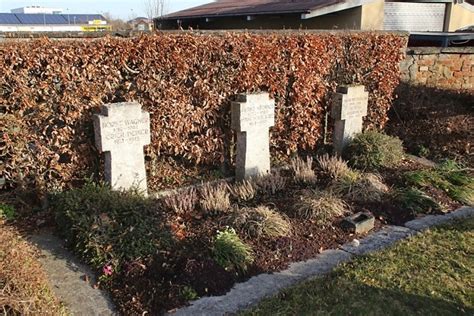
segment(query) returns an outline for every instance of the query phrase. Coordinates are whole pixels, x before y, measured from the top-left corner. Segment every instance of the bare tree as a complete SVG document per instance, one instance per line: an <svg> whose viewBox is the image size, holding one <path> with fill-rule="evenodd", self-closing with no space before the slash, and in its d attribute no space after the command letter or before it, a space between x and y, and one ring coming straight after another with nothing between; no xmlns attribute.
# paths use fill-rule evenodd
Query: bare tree
<svg viewBox="0 0 474 316"><path fill-rule="evenodd" d="M146 16L150 19L156 18L157 17L161 17L167 13L168 9L168 0L144 0L144 4Z"/></svg>

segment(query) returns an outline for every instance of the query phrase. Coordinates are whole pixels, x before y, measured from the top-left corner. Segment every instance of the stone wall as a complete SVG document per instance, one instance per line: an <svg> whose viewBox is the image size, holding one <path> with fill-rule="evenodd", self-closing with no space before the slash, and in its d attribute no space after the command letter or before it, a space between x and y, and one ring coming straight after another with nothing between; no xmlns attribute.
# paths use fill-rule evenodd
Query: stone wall
<svg viewBox="0 0 474 316"><path fill-rule="evenodd" d="M407 54L406 59L401 63L402 79L405 83L431 87L457 89L474 89L474 47L461 47L457 48L451 47L447 48L431 47L421 47L417 48L409 48Z"/></svg>

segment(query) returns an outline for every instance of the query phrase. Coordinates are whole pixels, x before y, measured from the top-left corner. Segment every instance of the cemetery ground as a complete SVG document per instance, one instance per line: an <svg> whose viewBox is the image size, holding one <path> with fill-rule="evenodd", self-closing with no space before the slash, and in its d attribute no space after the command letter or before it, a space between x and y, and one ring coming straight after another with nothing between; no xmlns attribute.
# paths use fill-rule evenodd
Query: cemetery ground
<svg viewBox="0 0 474 316"><path fill-rule="evenodd" d="M410 315L414 314L433 315L472 315L474 308L473 290L474 218L432 229L382 252L359 258L349 263L344 264L326 277L312 280L282 292L277 297L265 300L256 308L242 315L326 315L330 314L343 315Z"/></svg>
<svg viewBox="0 0 474 316"><path fill-rule="evenodd" d="M200 297L225 294L236 282L242 282L257 274L285 269L290 263L313 258L323 250L334 249L347 242L365 236L350 233L340 227L343 216L367 210L375 215L375 231L388 224L402 224L411 219L428 214L441 214L457 209L460 205L473 203L472 172L452 161L447 161L433 168L426 166L407 156L390 166L360 168L360 163L365 164L371 161L363 159L358 163L353 160L355 154L347 159L361 169L350 167L341 159L327 155L310 158L294 158L288 166L265 176L242 182L214 184L182 190L165 198L145 197L134 191L113 191L106 185L88 183L84 187L51 195L49 209L12 222L28 231L39 226L58 230L70 248L97 272L100 288L109 290L119 310L126 314L156 313L172 310Z"/></svg>

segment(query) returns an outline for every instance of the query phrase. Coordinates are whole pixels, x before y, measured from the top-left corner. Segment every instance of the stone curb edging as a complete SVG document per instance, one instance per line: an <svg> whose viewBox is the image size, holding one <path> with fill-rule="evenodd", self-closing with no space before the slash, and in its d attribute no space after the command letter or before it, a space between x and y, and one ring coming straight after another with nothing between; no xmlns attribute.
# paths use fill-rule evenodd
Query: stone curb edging
<svg viewBox="0 0 474 316"><path fill-rule="evenodd" d="M422 218L413 220L405 223L405 227L409 228L409 229L421 232L426 230L431 227L441 225L453 220L459 219L463 219L471 217L474 217L474 207L467 207L465 206L451 213L446 214L442 215L428 215Z"/></svg>
<svg viewBox="0 0 474 316"><path fill-rule="evenodd" d="M182 308L168 314L177 316L198 315L213 315L211 316L233 314L256 305L262 299L275 295L284 289L308 279L328 274L339 264L349 261L356 256L360 256L386 248L403 239L409 238L426 230L431 227L444 224L453 220L474 217L474 207L463 207L451 213L442 215L430 215L404 223L406 227L398 226L387 226L361 240L359 246L351 242L342 245L340 250L325 250L315 258L307 261L294 263L286 270L271 274L263 274L253 277L245 282L237 284L226 294L222 296L205 297L192 302L190 306Z"/></svg>

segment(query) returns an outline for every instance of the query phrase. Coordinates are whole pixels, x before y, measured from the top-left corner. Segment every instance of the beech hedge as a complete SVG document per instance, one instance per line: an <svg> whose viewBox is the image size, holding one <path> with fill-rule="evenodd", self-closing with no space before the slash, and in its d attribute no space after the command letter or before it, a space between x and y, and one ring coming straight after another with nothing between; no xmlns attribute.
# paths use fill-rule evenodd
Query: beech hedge
<svg viewBox="0 0 474 316"><path fill-rule="evenodd" d="M151 114L152 144L146 147L149 188L155 189L179 183L187 166L198 169L232 164L233 133L230 128L230 102L237 93L267 90L276 101L276 122L271 135L271 150L274 158L283 159L296 152L315 150L323 137L325 121L332 94L339 84L363 84L370 93L369 114L365 121L366 128L383 129L400 77L399 62L403 59L407 41L406 35L397 33L360 32L290 33L189 33L178 33L160 33L125 39L107 37L103 39L58 41L42 39L25 42L8 42L0 45L1 170L10 186L20 185L44 189L63 188L74 185L75 181L100 172L100 157L93 144L92 114L98 113L100 105L113 102L138 101Z"/></svg>

